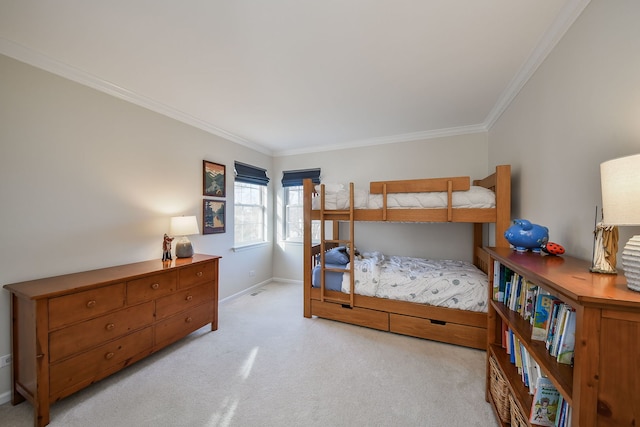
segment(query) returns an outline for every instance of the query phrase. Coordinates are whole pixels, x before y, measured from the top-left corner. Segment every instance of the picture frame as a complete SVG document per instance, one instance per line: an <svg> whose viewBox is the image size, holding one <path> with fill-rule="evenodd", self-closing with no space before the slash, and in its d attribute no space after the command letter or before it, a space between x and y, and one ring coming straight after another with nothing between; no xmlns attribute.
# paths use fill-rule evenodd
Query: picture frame
<svg viewBox="0 0 640 427"><path fill-rule="evenodd" d="M226 169L225 165L203 160L203 196L222 197L226 197Z"/></svg>
<svg viewBox="0 0 640 427"><path fill-rule="evenodd" d="M226 202L222 200L215 200L203 199L203 234L210 234L225 233L226 218L225 216Z"/></svg>

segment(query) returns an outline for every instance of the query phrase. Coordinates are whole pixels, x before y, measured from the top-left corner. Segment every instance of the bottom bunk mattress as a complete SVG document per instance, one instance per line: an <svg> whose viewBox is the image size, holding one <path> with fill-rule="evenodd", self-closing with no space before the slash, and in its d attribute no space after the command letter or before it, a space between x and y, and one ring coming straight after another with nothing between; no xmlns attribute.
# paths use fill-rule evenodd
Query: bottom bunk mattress
<svg viewBox="0 0 640 427"><path fill-rule="evenodd" d="M363 254L354 261L354 280L355 294L374 297L391 299L477 312L487 312L488 278L486 274L469 262L456 260L437 260L398 256L390 256L377 252ZM325 271L325 289L350 293L350 272ZM349 260L343 248L335 248L325 253L325 264L326 268L350 269ZM313 270L312 287L320 287L321 273L320 266L316 265Z"/></svg>

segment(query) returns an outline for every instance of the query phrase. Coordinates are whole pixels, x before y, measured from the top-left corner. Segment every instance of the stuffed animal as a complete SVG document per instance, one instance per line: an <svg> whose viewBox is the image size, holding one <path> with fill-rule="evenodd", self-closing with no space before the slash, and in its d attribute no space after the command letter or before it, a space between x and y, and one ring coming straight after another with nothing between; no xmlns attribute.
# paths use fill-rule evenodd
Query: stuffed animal
<svg viewBox="0 0 640 427"><path fill-rule="evenodd" d="M508 242L514 247L516 251L523 252L530 250L536 253L540 253L542 249L548 242L548 228L537 224L534 224L525 219L517 219L513 221L513 225L506 230L504 235Z"/></svg>
<svg viewBox="0 0 640 427"><path fill-rule="evenodd" d="M542 250L546 253L550 255L559 255L564 254L565 250L564 247L559 244L552 242L547 242L546 244L542 246Z"/></svg>

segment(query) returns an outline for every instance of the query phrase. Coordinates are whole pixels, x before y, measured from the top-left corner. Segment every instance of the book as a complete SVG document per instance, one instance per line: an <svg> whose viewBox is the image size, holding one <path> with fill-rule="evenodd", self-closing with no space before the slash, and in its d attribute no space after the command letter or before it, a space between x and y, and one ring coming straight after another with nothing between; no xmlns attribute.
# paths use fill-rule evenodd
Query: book
<svg viewBox="0 0 640 427"><path fill-rule="evenodd" d="M535 303L536 298L538 291L538 286L531 282L526 279L526 293L524 305L522 314L525 320L529 320L532 319L534 313Z"/></svg>
<svg viewBox="0 0 640 427"><path fill-rule="evenodd" d="M556 300L552 303L554 304L552 310L551 318L548 327L547 335L545 344L548 351L551 347L551 344L555 335L557 327L557 322L559 307L563 304L560 300Z"/></svg>
<svg viewBox="0 0 640 427"><path fill-rule="evenodd" d="M551 381L545 377L539 377L537 380L529 420L531 425L538 426L545 426L554 427L556 416L558 413L558 406L560 394Z"/></svg>
<svg viewBox="0 0 640 427"><path fill-rule="evenodd" d="M568 309L565 316L564 328L558 345L557 360L559 363L572 365L573 361L575 342L576 314L575 310L571 309Z"/></svg>
<svg viewBox="0 0 640 427"><path fill-rule="evenodd" d="M532 335L532 340L538 340L545 341L553 303L557 298L543 291L540 291L536 300L536 306L534 311L534 315Z"/></svg>
<svg viewBox="0 0 640 427"><path fill-rule="evenodd" d="M567 318L566 314L569 307L565 304L561 304L558 311L557 320L556 332L554 335L549 351L550 355L557 358L558 352L559 343L562 337L562 333L564 332L565 323Z"/></svg>

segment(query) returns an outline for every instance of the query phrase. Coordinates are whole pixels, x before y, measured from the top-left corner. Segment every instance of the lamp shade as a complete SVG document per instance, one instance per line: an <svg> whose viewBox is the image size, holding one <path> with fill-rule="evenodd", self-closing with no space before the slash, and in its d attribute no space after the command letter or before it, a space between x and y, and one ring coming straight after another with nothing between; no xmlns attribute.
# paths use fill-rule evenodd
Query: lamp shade
<svg viewBox="0 0 640 427"><path fill-rule="evenodd" d="M609 225L640 225L640 154L609 160L601 164L601 179L603 210L603 223Z"/></svg>
<svg viewBox="0 0 640 427"><path fill-rule="evenodd" d="M174 236L183 236L199 234L199 230L197 222L196 216L181 216L177 217L172 217L170 225L170 234Z"/></svg>

